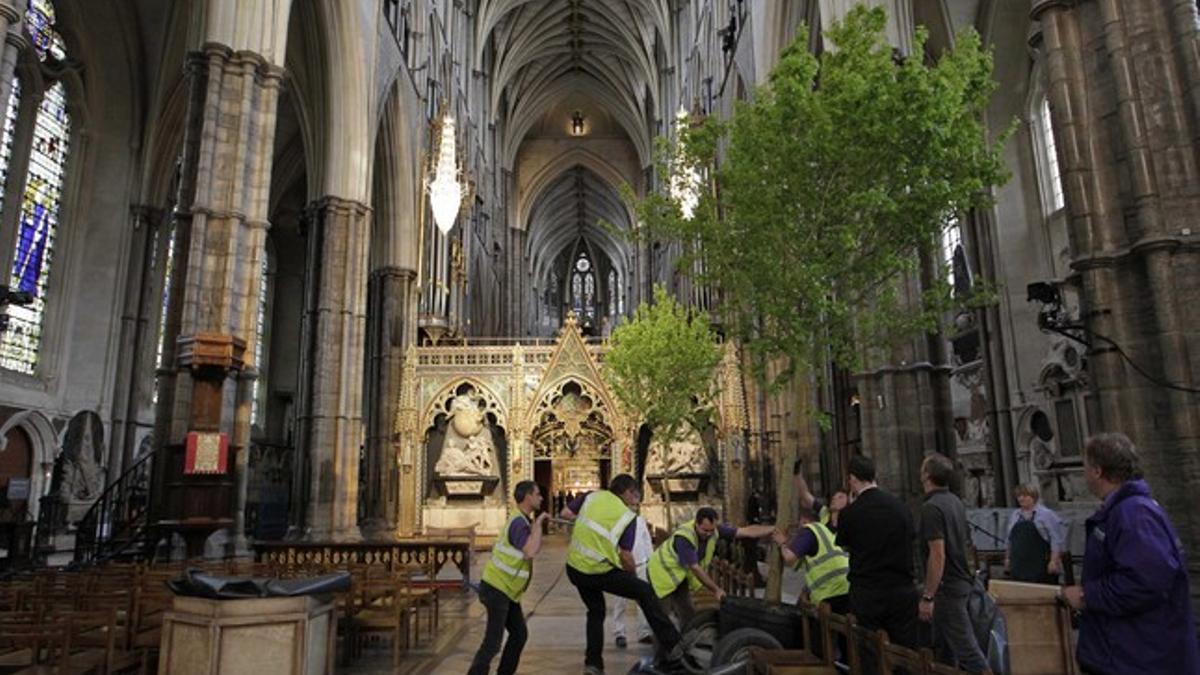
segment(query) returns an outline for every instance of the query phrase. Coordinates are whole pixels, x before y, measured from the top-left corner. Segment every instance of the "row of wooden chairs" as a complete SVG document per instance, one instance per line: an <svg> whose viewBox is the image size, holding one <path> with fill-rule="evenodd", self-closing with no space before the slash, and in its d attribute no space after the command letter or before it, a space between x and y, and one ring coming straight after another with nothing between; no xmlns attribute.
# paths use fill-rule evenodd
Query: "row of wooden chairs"
<svg viewBox="0 0 1200 675"><path fill-rule="evenodd" d="M338 628L343 641L343 660L356 659L368 644L390 640L397 665L403 652L418 644L435 639L440 621L440 595L433 571L417 565L382 566L350 563L336 568L319 565L283 565L240 559L151 565L113 563L80 571L42 569L0 582L0 671L12 670L7 667L54 668L62 672L121 672L136 667L144 669L156 654L161 637L163 618L174 598L166 583L182 575L186 568L197 568L214 575L286 578L310 577L343 570L351 572L350 589L336 595ZM92 644L98 635L111 640L111 648ZM111 624L99 625L97 617L104 613L112 618ZM105 655L98 658L96 646Z"/></svg>

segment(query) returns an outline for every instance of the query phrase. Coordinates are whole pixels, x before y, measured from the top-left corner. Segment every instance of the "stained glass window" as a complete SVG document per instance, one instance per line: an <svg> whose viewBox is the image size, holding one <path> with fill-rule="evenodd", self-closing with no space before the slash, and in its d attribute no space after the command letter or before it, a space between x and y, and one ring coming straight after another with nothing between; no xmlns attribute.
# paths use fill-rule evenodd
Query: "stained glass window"
<svg viewBox="0 0 1200 675"><path fill-rule="evenodd" d="M159 314L159 326L156 345L155 373L163 369L163 356L169 308L170 287L174 270L174 252L176 236L176 228L172 225L169 231L169 237L166 247L164 263L163 282ZM159 392L157 385L154 390L153 401L157 404Z"/></svg>
<svg viewBox="0 0 1200 675"><path fill-rule="evenodd" d="M580 274L574 274L572 281L572 303L574 308L578 313L582 308L582 279Z"/></svg>
<svg viewBox="0 0 1200 675"><path fill-rule="evenodd" d="M619 292L617 286L615 270L610 270L608 276L608 301L607 303L610 316L615 316L617 312L617 307L616 298Z"/></svg>
<svg viewBox="0 0 1200 675"><path fill-rule="evenodd" d="M252 384L251 401L251 425L258 425L260 406L259 393L265 374L262 363L263 345L266 321L269 260L264 254L261 265L261 281L258 296L258 308L256 316L254 358L254 364L258 371L258 376Z"/></svg>
<svg viewBox="0 0 1200 675"><path fill-rule="evenodd" d="M9 286L32 297L30 304L7 306L8 326L0 342L0 366L29 374L33 373L38 361L45 308L45 292L54 250L69 139L70 118L67 112L65 89L62 83L54 83L45 94L37 112L25 188L22 199L17 238Z"/></svg>
<svg viewBox="0 0 1200 675"><path fill-rule="evenodd" d="M30 0L26 15L26 20L34 46L40 60L45 61L48 55L57 60L65 59L65 49L63 40L55 28L56 16L51 0Z"/></svg>
<svg viewBox="0 0 1200 675"><path fill-rule="evenodd" d="M17 136L21 108L19 102L23 94L20 80L14 79L12 93L6 109L3 138L0 148L0 176L6 184L10 171L23 182L20 205L2 204L5 208L18 208L17 232L8 284L10 288L26 295L28 302L6 307L7 328L0 338L0 367L28 374L35 372L40 357L47 285L55 246L69 146L71 121L68 113L66 87L50 73L48 77L48 87L41 96L34 113L27 166L11 166L14 144L26 140ZM25 17L33 46L40 60L64 60L66 56L64 43L55 26L56 16L50 0L30 0Z"/></svg>
<svg viewBox="0 0 1200 675"><path fill-rule="evenodd" d="M962 234L960 222L958 218L954 218L943 231L942 236L942 245L944 262L947 267L949 277L949 281L953 286L956 282L955 257L962 247Z"/></svg>
<svg viewBox="0 0 1200 675"><path fill-rule="evenodd" d="M1056 141L1053 131L1049 103L1047 98L1042 98L1039 114L1042 140L1045 151L1045 162L1048 181L1049 205L1052 211L1057 211L1065 206L1064 193L1056 147Z"/></svg>

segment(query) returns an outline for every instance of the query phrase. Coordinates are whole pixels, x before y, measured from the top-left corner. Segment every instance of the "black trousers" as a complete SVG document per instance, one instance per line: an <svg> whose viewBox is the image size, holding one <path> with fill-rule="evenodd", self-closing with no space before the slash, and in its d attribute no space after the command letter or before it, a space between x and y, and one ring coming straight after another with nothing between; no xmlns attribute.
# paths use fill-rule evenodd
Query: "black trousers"
<svg viewBox="0 0 1200 675"><path fill-rule="evenodd" d="M488 675L491 662L500 651L504 633L507 629L508 637L503 649L497 675L513 675L516 671L528 635L524 615L520 604L512 601L502 592L485 582L480 582L479 600L487 609L487 621L484 639L471 664L468 675Z"/></svg>
<svg viewBox="0 0 1200 675"><path fill-rule="evenodd" d="M681 631L691 620L695 615L694 605L691 598L691 593L688 581L685 579L674 591L664 598L664 599L670 602L671 610L675 615L679 622L679 627Z"/></svg>
<svg viewBox="0 0 1200 675"><path fill-rule="evenodd" d="M852 586L850 594L850 607L857 620L858 624L871 631L882 629L886 631L890 642L914 649L924 646L921 637L918 614L920 594L916 587L911 584L897 588L885 590L862 589Z"/></svg>
<svg viewBox="0 0 1200 675"><path fill-rule="evenodd" d="M661 650L668 653L680 642L680 635L661 605L650 584L623 570L616 569L600 574L584 574L567 565L567 577L576 588L587 610L586 619L586 640L585 665L603 670L604 623L606 614L605 592L637 602L648 622Z"/></svg>

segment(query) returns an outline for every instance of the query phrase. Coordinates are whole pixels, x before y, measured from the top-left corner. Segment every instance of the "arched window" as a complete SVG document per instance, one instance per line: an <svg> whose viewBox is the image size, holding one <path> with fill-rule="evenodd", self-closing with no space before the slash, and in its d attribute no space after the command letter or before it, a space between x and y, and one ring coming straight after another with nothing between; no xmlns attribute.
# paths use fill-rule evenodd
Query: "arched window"
<svg viewBox="0 0 1200 675"><path fill-rule="evenodd" d="M617 298L619 294L619 289L617 285L617 276L615 270L610 269L608 276L608 294L607 303L609 316L614 318L617 314Z"/></svg>
<svg viewBox="0 0 1200 675"><path fill-rule="evenodd" d="M1057 145L1051 120L1049 101L1045 94L1037 97L1032 116L1035 145L1035 156L1038 161L1038 171L1042 187L1044 209L1048 215L1058 212L1065 206L1064 192L1057 152Z"/></svg>
<svg viewBox="0 0 1200 675"><path fill-rule="evenodd" d="M575 311L580 318L595 319L595 278L591 263L585 252L581 252L575 261L572 283L572 303Z"/></svg>
<svg viewBox="0 0 1200 675"><path fill-rule="evenodd" d="M947 270L948 280L957 295L964 295L969 292L971 285L971 276L963 241L961 219L956 216L949 223L943 231L942 238L942 248L944 264Z"/></svg>
<svg viewBox="0 0 1200 675"><path fill-rule="evenodd" d="M172 279L175 268L175 249L176 229L172 223L170 227L163 257L164 262L162 291L159 312L159 326L156 344L155 373L161 372L164 366L163 359L165 340L169 311L169 302ZM157 405L159 393L159 389L157 385L154 389L153 402Z"/></svg>
<svg viewBox="0 0 1200 675"><path fill-rule="evenodd" d="M6 112L0 155L0 181L3 185L3 223L17 223L8 287L21 294L19 302L8 305L4 311L5 329L0 337L0 367L32 375L40 363L47 293L58 230L63 188L70 147L71 127L66 88L61 79L66 55L64 43L56 27L56 15L50 0L30 0L24 17L41 75L24 82L20 74L14 77Z"/></svg>

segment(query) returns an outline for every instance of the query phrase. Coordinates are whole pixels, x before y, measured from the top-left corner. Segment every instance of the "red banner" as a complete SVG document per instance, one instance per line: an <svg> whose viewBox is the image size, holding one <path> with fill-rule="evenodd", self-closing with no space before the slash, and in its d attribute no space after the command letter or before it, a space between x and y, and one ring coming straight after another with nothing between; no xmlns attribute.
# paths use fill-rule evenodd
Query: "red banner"
<svg viewBox="0 0 1200 675"><path fill-rule="evenodd" d="M223 474L227 472L228 450L228 437L225 433L213 432L198 432L194 431L188 433L186 439L186 452L184 474Z"/></svg>

